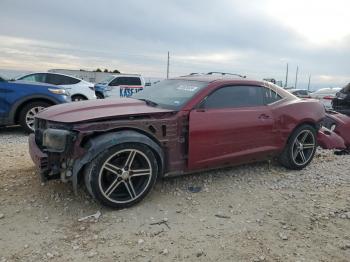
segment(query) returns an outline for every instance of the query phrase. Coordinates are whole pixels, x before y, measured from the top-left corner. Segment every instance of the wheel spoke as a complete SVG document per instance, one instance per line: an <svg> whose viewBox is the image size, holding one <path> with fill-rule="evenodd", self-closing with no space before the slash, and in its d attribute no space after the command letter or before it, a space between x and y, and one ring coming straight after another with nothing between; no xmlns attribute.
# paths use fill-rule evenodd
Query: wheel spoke
<svg viewBox="0 0 350 262"><path fill-rule="evenodd" d="M130 151L130 153L125 163L125 167L129 167L130 168L132 164L136 154L136 151L132 150L134 151Z"/></svg>
<svg viewBox="0 0 350 262"><path fill-rule="evenodd" d="M131 175L132 177L141 176L148 176L150 175L150 171L152 170L148 169L138 169L136 170L129 170L131 171Z"/></svg>
<svg viewBox="0 0 350 262"><path fill-rule="evenodd" d="M300 142L303 143L305 142L309 134L308 132L305 132L302 137Z"/></svg>
<svg viewBox="0 0 350 262"><path fill-rule="evenodd" d="M120 170L122 169L112 164L108 163L107 162L104 166L105 169L117 175L119 175L118 171L122 171Z"/></svg>
<svg viewBox="0 0 350 262"><path fill-rule="evenodd" d="M123 181L126 188L132 200L133 199L136 197L136 193L132 183L130 179L127 181Z"/></svg>
<svg viewBox="0 0 350 262"><path fill-rule="evenodd" d="M306 149L310 149L315 147L315 145L313 144L303 144L303 148Z"/></svg>
<svg viewBox="0 0 350 262"><path fill-rule="evenodd" d="M109 196L112 194L121 183L123 181L118 181L118 178L116 178L113 182L108 188L105 192L106 195Z"/></svg>
<svg viewBox="0 0 350 262"><path fill-rule="evenodd" d="M301 163L305 163L306 162L306 158L303 150L300 150L299 154L301 157L303 162Z"/></svg>

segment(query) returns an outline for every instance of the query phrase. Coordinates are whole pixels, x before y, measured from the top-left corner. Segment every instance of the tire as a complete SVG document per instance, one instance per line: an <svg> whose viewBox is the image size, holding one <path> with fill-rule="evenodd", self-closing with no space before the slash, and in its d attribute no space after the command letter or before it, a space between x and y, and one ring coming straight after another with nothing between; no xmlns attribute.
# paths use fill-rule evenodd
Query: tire
<svg viewBox="0 0 350 262"><path fill-rule="evenodd" d="M73 95L71 99L72 99L73 102L82 101L84 101L88 99L84 96L80 95Z"/></svg>
<svg viewBox="0 0 350 262"><path fill-rule="evenodd" d="M37 102L31 102L23 107L20 112L19 115L19 124L24 128L25 132L30 133L34 131L34 119L35 115L45 108L46 108L53 105L47 102L39 101Z"/></svg>
<svg viewBox="0 0 350 262"><path fill-rule="evenodd" d="M144 145L139 143L123 143L107 149L91 162L84 170L84 178L86 187L91 196L99 201L103 205L114 208L124 208L132 206L139 202L150 192L156 181L158 172L158 164L155 156L151 149Z"/></svg>
<svg viewBox="0 0 350 262"><path fill-rule="evenodd" d="M306 167L312 160L316 151L317 145L316 131L314 127L309 125L305 124L293 131L292 135L290 137L284 150L279 158L279 162L285 167L289 169L296 170L300 170Z"/></svg>
<svg viewBox="0 0 350 262"><path fill-rule="evenodd" d="M104 97L102 93L98 92L94 93L96 94L97 99L104 99Z"/></svg>

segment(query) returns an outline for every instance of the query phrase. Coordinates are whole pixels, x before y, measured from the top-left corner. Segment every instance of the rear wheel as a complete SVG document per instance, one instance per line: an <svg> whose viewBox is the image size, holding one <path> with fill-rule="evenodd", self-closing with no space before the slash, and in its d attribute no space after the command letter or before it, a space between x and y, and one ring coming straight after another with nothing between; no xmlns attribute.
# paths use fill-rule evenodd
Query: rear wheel
<svg viewBox="0 0 350 262"><path fill-rule="evenodd" d="M287 168L297 170L303 169L305 167L311 162L314 156L316 149L317 145L316 138L316 132L315 128L309 125L302 125L294 131L289 140L284 150L279 159L280 163Z"/></svg>
<svg viewBox="0 0 350 262"><path fill-rule="evenodd" d="M136 143L125 143L113 147L105 151L88 165L85 171L85 184L90 194L102 204L114 208L123 208L131 206L142 200L151 190L156 180L158 171L158 166L157 161L151 149L144 145Z"/></svg>
<svg viewBox="0 0 350 262"><path fill-rule="evenodd" d="M34 122L36 114L37 114L41 111L47 107L51 106L51 104L44 102L38 101L40 102L32 102L23 107L19 114L19 122L21 126L25 129L25 131L29 133L34 131Z"/></svg>
<svg viewBox="0 0 350 262"><path fill-rule="evenodd" d="M72 101L76 102L77 101L82 101L87 100L87 98L81 95L75 95L73 96L72 97Z"/></svg>
<svg viewBox="0 0 350 262"><path fill-rule="evenodd" d="M104 99L104 97L102 93L98 92L94 93L96 94L97 99Z"/></svg>

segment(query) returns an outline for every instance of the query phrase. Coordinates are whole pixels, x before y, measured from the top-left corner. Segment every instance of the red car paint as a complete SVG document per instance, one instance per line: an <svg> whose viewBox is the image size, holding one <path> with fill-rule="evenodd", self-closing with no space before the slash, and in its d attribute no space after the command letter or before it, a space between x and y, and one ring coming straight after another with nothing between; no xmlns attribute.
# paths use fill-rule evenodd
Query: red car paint
<svg viewBox="0 0 350 262"><path fill-rule="evenodd" d="M341 150L346 149L350 149L350 117L346 115L332 111L328 111L324 120L323 125L327 128L323 128L319 131L318 138L318 142L321 147L325 149L339 149Z"/></svg>
<svg viewBox="0 0 350 262"><path fill-rule="evenodd" d="M182 80L207 82L207 86L191 98L181 109L176 111L149 106L145 102L133 99L93 100L61 106L51 107L38 115L36 135L30 135L30 152L36 163L40 162L37 157L45 158L46 167L42 172L50 173L54 167L61 173L72 169L72 165L90 151L86 146L90 139L107 132L117 132L121 130L134 130L150 138L160 145L163 152L165 165L163 169L165 175L178 174L200 170L256 161L277 157L283 150L293 130L302 124L308 123L318 129L320 123L325 115L324 107L316 100L310 99L302 100L279 87L265 82L242 79L235 79L227 80L204 77L187 77ZM272 104L255 107L220 109L202 109L198 107L201 102L216 89L229 85L251 85L275 91L283 98ZM46 128L68 129L76 134L76 138L70 142L69 150L61 154L44 153L45 157L39 156L37 152L45 150L41 143L42 133ZM62 163L69 164L62 167Z"/></svg>

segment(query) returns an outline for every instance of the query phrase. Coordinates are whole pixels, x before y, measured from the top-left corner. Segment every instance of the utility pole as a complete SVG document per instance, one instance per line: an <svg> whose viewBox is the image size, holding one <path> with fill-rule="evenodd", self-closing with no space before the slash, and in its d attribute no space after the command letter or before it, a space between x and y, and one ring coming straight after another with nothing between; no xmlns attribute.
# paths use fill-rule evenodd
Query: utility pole
<svg viewBox="0 0 350 262"><path fill-rule="evenodd" d="M299 69L297 65L296 71L295 84L295 88L294 86L295 90L297 87L298 79L298 75Z"/></svg>
<svg viewBox="0 0 350 262"><path fill-rule="evenodd" d="M289 66L287 62L286 73L286 75L285 86L283 87L287 88L288 84L288 80Z"/></svg>
<svg viewBox="0 0 350 262"><path fill-rule="evenodd" d="M167 79L169 79L169 71L170 59L170 55L168 50L167 61Z"/></svg>
<svg viewBox="0 0 350 262"><path fill-rule="evenodd" d="M310 91L311 75L310 73L309 78L308 85L308 89L306 90Z"/></svg>

